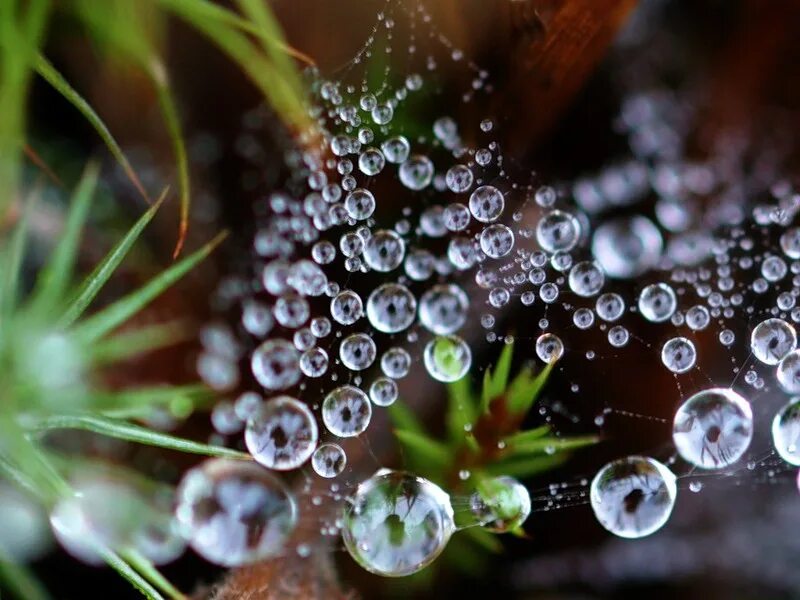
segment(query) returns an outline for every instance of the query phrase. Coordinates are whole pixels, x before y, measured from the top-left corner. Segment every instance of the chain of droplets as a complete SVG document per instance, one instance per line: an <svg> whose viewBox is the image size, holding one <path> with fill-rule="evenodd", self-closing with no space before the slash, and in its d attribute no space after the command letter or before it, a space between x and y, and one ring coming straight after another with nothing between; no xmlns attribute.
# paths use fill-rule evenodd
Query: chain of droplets
<svg viewBox="0 0 800 600"><path fill-rule="evenodd" d="M634 95L625 102L618 125L628 135L633 158L562 190L546 186L535 189L508 182L498 142L474 149L463 145L456 122L446 115L433 123L434 140L415 140L433 152L444 147L459 162L438 175L430 157L392 129L392 118L407 96L425 85L421 75L409 74L401 87L391 90L388 66L379 89L370 93L364 77L358 94L355 87L315 78L316 103L311 112L322 130L323 147L292 153L287 159L308 186L302 202L277 192L269 200L271 215L255 236L255 252L266 261L258 279L274 305L247 297L241 315L245 329L256 338L266 338L250 356L250 369L260 385L273 394L297 387L295 396L276 396L265 403L251 391L214 411L215 428L233 434L247 421L246 446L260 463L277 470L295 469L310 459L316 474L332 478L343 471L347 458L337 442L318 445L319 429L314 413L301 399L308 382L328 373L333 384L318 407L325 430L340 438L357 437L368 428L374 406L387 406L398 397L397 383L419 356L432 378L451 382L464 376L472 362L470 345L456 333L465 325L470 304L461 273L473 272L476 289L484 289L489 310L479 318L489 342L496 341L497 314L515 297L525 306L544 304L535 351L543 362L557 362L566 350L562 338L551 327L549 312L561 307L579 331L590 329L598 318L615 352L640 338L619 322L627 312L639 314L647 322L704 331L715 319L721 345L729 349L737 338L730 323L755 315L747 294L765 294L790 272L796 275L770 311L777 316L755 326L750 347L764 364L778 364L778 379L788 392L800 379L796 363L783 364L796 347L794 329L784 318L800 321L800 308L795 308L800 265L776 254L758 255L752 234L774 225L786 227L798 209L797 197L785 183L772 187L772 203L754 207L748 223L744 199L724 186L725 164L693 164L680 157L688 113L683 102L658 93ZM590 500L601 524L622 537L638 537L659 529L668 519L677 492L675 474L653 458L633 456L606 465L593 479ZM681 458L699 468L725 469L744 455L752 437L752 414L749 402L731 389L711 387L688 398L675 415L673 438ZM469 194L469 201L430 205L418 215L408 206L392 229L378 229L374 215L378 202L368 183L393 164L404 189L428 199L437 194ZM695 343L687 336L669 338L660 350L664 366L677 376L699 368ZM778 453L793 465L799 412L793 403L778 414L772 433ZM201 358L200 373L218 389L232 388L238 378L223 358L208 366L210 352ZM630 279L650 273L664 274L662 279L645 286L633 300L608 289L611 279ZM610 208L635 205L652 193L656 195L655 221L642 214L607 221L601 217ZM387 55L391 52L393 20L382 13L368 41L350 67L371 56L382 25ZM359 273L393 273L402 266L405 274L361 294L348 288ZM341 235L337 241L347 275L340 284L330 277L338 246L321 234L342 226L357 228ZM461 62L464 54L434 29L421 3L415 8L431 37L447 47L454 62ZM787 228L781 237L782 253L792 261L800 256L800 231ZM506 196L522 191L530 195L507 220ZM314 316L308 298L331 297L328 313ZM363 375L378 360L383 374L362 391ZM372 329L345 335L343 329L365 317ZM585 491L568 492L554 506L584 501ZM436 238L450 238L443 256L430 251ZM446 282L425 286L419 295L408 289L435 276ZM472 88L483 89L487 74L468 62L477 75ZM274 325L293 333L291 340L269 335ZM765 382L750 370L744 380L758 389ZM377 359L381 334L389 335L389 345ZM310 247L310 258L298 258L298 247ZM492 120L479 124L484 134L493 131ZM425 66L432 73L437 65L429 55ZM336 371L345 371L348 383L341 385ZM697 198L714 197L705 210ZM420 334L433 336L420 348Z"/></svg>

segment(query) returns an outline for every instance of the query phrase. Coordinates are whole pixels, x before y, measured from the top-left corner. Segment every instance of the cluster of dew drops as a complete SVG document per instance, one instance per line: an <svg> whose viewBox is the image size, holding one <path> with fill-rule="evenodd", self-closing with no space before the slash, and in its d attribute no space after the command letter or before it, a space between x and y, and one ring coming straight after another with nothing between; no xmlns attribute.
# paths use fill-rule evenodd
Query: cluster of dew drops
<svg viewBox="0 0 800 600"><path fill-rule="evenodd" d="M407 52L424 66L394 86L388 77L378 89L310 74L315 97L309 114L320 129L287 155L292 181L268 197L253 238L253 278L226 283L221 292L240 306L240 335L221 323L206 327L197 370L211 387L227 393L251 378L257 385L215 408L211 421L221 436L240 435L257 464L212 459L187 473L179 489L176 513L191 546L207 559L225 565L243 564L281 553L298 520L297 497L271 471L289 472L309 464L319 478L334 478L343 473L348 459L340 441L366 432L374 412L398 401L398 383L420 364L432 382L452 382L468 376L473 362L473 345L512 338L498 333L498 314L513 302L543 315L564 311L577 332L600 328L616 353L637 339L630 327L663 326L673 332L660 346L662 366L677 377L700 368L694 333L717 327L720 347L728 350L743 334L730 324L742 317L754 324L747 331L752 360L773 367L775 380L786 395L800 393L800 352L793 323L800 321L800 229L790 226L800 202L789 185L776 183L767 202L746 213L734 199L702 204L696 200L724 186L725 172L674 156L680 103L655 92L630 94L622 106L619 122L630 143L632 159L567 185L522 185L510 179L491 117L474 124L477 147L464 143L458 122L446 115L432 121L426 133L410 137L395 122L408 99L434 85L436 59L417 56L418 27L412 27ZM519 526L532 510L529 490L508 476L495 481L517 510L513 519L500 517L485 497L453 498L437 485L414 474L383 469L340 497L343 511L326 533L341 535L351 556L369 571L388 576L408 575L431 563L461 526L483 526L500 533ZM620 537L639 538L666 524L676 500L678 478L668 465L648 456L628 456L601 467L589 485L589 503L601 525ZM674 415L672 434L676 452L692 469L725 470L745 456L753 436L754 420L749 401L726 381L685 397ZM800 400L792 399L773 417L774 449L787 464L800 465ZM464 102L489 89L488 76L438 33L421 4L405 15L426 25L424 34L448 48L450 58L474 77ZM567 347L546 316L534 321L535 353L543 363L559 362ZM379 37L392 49L393 18L382 12L367 43L349 69L373 55ZM610 207L631 206L648 194L656 195L655 214L603 218ZM755 315L748 299L778 290L775 302L763 316ZM779 247L761 250L752 231L779 229ZM758 391L766 381L750 368L740 383ZM648 279L631 297L629 281Z"/></svg>

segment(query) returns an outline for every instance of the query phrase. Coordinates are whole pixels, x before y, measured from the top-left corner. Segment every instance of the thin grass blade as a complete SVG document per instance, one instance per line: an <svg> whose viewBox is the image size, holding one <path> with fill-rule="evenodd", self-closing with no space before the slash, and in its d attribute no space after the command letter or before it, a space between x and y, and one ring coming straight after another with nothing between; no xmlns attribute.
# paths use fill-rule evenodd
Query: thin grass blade
<svg viewBox="0 0 800 600"><path fill-rule="evenodd" d="M182 320L150 325L143 325L102 340L92 346L91 351L94 365L104 365L124 360L186 341L192 338L193 334L187 323Z"/></svg>
<svg viewBox="0 0 800 600"><path fill-rule="evenodd" d="M142 309L207 257L227 236L227 232L222 232L200 249L176 263L137 290L112 304L74 327L73 332L82 341L86 343L93 343L113 330Z"/></svg>
<svg viewBox="0 0 800 600"><path fill-rule="evenodd" d="M2 587L10 596L19 600L49 600L51 596L43 585L26 566L14 562L0 546L0 583L2 583Z"/></svg>
<svg viewBox="0 0 800 600"><path fill-rule="evenodd" d="M128 441L187 453L244 460L251 460L251 455L227 448L196 442L129 423L122 420L86 414L76 414L74 415L55 415L37 418L30 416L26 424L35 430L42 431L60 429L77 429L89 431L102 435Z"/></svg>
<svg viewBox="0 0 800 600"><path fill-rule="evenodd" d="M38 277L33 294L33 305L37 310L56 305L63 297L69 285L76 260L82 231L88 215L99 175L99 165L93 162L89 162L70 200L70 204L63 230L50 258Z"/></svg>
<svg viewBox="0 0 800 600"><path fill-rule="evenodd" d="M95 549L102 557L105 562L127 580L148 600L164 600L164 597L141 575L125 560L120 556L109 548L96 545Z"/></svg>
<svg viewBox="0 0 800 600"><path fill-rule="evenodd" d="M6 322L17 306L19 291L19 284L29 229L30 219L39 196L40 189L38 185L29 196L22 209L22 214L15 227L8 246L4 255L4 274L5 280L2 286L2 296L0 310L0 322Z"/></svg>
<svg viewBox="0 0 800 600"><path fill-rule="evenodd" d="M104 122L91 106L68 82L43 55L39 54L35 61L35 70L45 80L81 113L102 139L109 151L122 168L128 178L142 197L149 202L149 198L139 178L116 140Z"/></svg>
<svg viewBox="0 0 800 600"><path fill-rule="evenodd" d="M84 280L74 298L69 304L59 323L61 327L67 327L80 317L119 266L143 231L153 218L163 202L168 192L168 187L162 193L157 202L144 213L127 233L96 267L90 275Z"/></svg>
<svg viewBox="0 0 800 600"><path fill-rule="evenodd" d="M135 550L127 550L120 553L120 557L124 560L137 572L146 580L171 600L187 600L187 596L181 592L157 569L153 563L139 552Z"/></svg>
<svg viewBox="0 0 800 600"><path fill-rule="evenodd" d="M171 141L178 174L178 184L180 211L178 239L173 254L173 258L177 257L183 248L188 228L189 213L191 196L188 158L181 125L175 101L171 91L165 67L159 61L154 60L150 61L150 73L157 90L158 99Z"/></svg>

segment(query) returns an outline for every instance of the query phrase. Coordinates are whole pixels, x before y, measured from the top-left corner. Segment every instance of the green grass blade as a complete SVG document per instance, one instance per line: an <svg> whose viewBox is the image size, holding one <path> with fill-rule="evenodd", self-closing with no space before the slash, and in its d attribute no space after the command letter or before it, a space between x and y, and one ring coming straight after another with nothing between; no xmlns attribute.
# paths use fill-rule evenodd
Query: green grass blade
<svg viewBox="0 0 800 600"><path fill-rule="evenodd" d="M18 198L21 175L22 155L25 143L27 98L32 74L31 64L42 40L50 10L50 0L30 0L26 2L3 0L0 4L0 116L0 194L0 217L5 217L7 207Z"/></svg>
<svg viewBox="0 0 800 600"><path fill-rule="evenodd" d="M22 600L50 600L50 595L43 585L26 566L14 562L6 553L4 549L0 545L0 583L3 583L2 588L12 597Z"/></svg>
<svg viewBox="0 0 800 600"><path fill-rule="evenodd" d="M517 414L526 414L534 404L546 382L553 368L554 363L550 363L533 378L529 371L523 370L511 384L508 391L508 397L507 401L510 412Z"/></svg>
<svg viewBox="0 0 800 600"><path fill-rule="evenodd" d="M211 391L202 384L174 386L165 385L161 386L136 388L104 393L94 394L91 399L92 405L105 416L110 418L123 419L147 416L154 407L161 406L170 406L180 403L188 403L192 408L214 397Z"/></svg>
<svg viewBox="0 0 800 600"><path fill-rule="evenodd" d="M22 215L16 224L7 249L4 255L4 274L5 280L2 286L2 303L0 315L0 322L6 322L16 307L18 300L20 278L29 228L30 218L38 198L39 188L29 196L22 209Z"/></svg>
<svg viewBox="0 0 800 600"><path fill-rule="evenodd" d="M227 448L201 443L153 430L121 420L88 414L70 414L39 417L29 417L26 424L39 431L59 429L77 429L89 431L102 435L145 445L149 445L191 454L197 454L216 457L224 457L245 460L251 460L251 455Z"/></svg>
<svg viewBox="0 0 800 600"><path fill-rule="evenodd" d="M150 64L150 73L157 91L158 100L167 128L172 145L178 173L178 185L180 210L178 239L174 250L173 257L177 257L182 250L188 229L188 222L191 196L188 159L181 125L175 101L172 94L165 68L161 63L154 60Z"/></svg>
<svg viewBox="0 0 800 600"><path fill-rule="evenodd" d="M91 161L87 166L72 196L63 230L60 234L58 242L38 278L33 295L33 305L37 310L52 306L60 302L68 287L76 260L83 228L87 218L99 175L99 166Z"/></svg>
<svg viewBox="0 0 800 600"><path fill-rule="evenodd" d="M158 0L160 5L177 14L182 14L187 18L203 19L232 27L253 35L261 40L265 44L269 44L281 52L310 65L316 65L315 61L305 54L285 43L282 35L277 39L266 36L261 28L224 7L205 0Z"/></svg>
<svg viewBox="0 0 800 600"><path fill-rule="evenodd" d="M143 325L102 340L93 345L91 349L92 357L92 362L95 366L113 363L183 342L192 338L193 334L185 321L171 321L171 322Z"/></svg>
<svg viewBox="0 0 800 600"><path fill-rule="evenodd" d="M174 264L169 268L137 290L112 304L74 327L73 331L80 340L86 343L93 343L120 325L134 315L181 278L210 254L227 236L227 232L223 232L197 251Z"/></svg>
<svg viewBox="0 0 800 600"><path fill-rule="evenodd" d="M84 280L75 296L71 301L59 322L61 327L67 327L80 317L119 266L141 234L144 229L151 221L160 207L168 191L165 189L158 201L143 214L126 234L95 268L89 276Z"/></svg>
<svg viewBox="0 0 800 600"><path fill-rule="evenodd" d="M287 46L282 31L271 10L268 3L261 0L237 0L239 7L262 34L260 38L263 47L286 83L297 97L302 97L304 93L302 81L289 56L285 50Z"/></svg>
<svg viewBox="0 0 800 600"><path fill-rule="evenodd" d="M97 545L95 549L102 557L105 562L127 580L148 600L164 600L163 596L141 575L125 560L116 553L110 549Z"/></svg>
<svg viewBox="0 0 800 600"><path fill-rule="evenodd" d="M43 55L39 54L35 61L35 71L78 110L95 130L108 149L139 193L145 200L149 201L148 196L140 180L117 142L106 125L92 107L69 83Z"/></svg>
<svg viewBox="0 0 800 600"><path fill-rule="evenodd" d="M406 430L395 430L395 434L398 439L406 448L414 453L429 469L433 469L439 471L443 470L449 465L451 453L445 445L440 443L425 435Z"/></svg>
<svg viewBox="0 0 800 600"><path fill-rule="evenodd" d="M404 402L398 400L386 408L394 426L398 429L412 432L418 434L424 434L424 428L422 424L416 416Z"/></svg>
<svg viewBox="0 0 800 600"><path fill-rule="evenodd" d="M166 596L172 600L186 600L187 596L182 593L157 569L153 563L138 551L130 549L119 553L122 558L145 579Z"/></svg>
<svg viewBox="0 0 800 600"><path fill-rule="evenodd" d="M163 4L211 40L239 66L259 89L285 123L299 132L306 132L315 129L306 109L306 98L290 84L294 76L280 71L271 59L266 56L239 29L228 22L211 18L204 12L196 10L198 4L189 0L160 0Z"/></svg>

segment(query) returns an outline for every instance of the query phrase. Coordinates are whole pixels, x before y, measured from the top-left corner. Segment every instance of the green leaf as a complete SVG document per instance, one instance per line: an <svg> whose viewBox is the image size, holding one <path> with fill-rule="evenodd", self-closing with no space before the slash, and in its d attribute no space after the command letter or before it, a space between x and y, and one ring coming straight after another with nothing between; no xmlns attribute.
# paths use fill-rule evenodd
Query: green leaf
<svg viewBox="0 0 800 600"><path fill-rule="evenodd" d="M227 232L223 232L197 251L178 262L137 290L112 304L74 327L74 334L85 343L92 343L111 331L133 316L192 269L211 253L227 236Z"/></svg>
<svg viewBox="0 0 800 600"><path fill-rule="evenodd" d="M86 414L67 414L38 417L28 415L25 425L35 430L41 431L57 429L78 429L90 431L102 435L128 441L187 453L244 460L251 460L251 455L227 448L200 443L132 424L122 420Z"/></svg>
<svg viewBox="0 0 800 600"><path fill-rule="evenodd" d="M485 467L487 472L494 475L504 475L522 478L527 477L551 470L564 462L568 457L568 453L560 453L552 455L548 455L526 456L515 458L504 459L490 464Z"/></svg>
<svg viewBox="0 0 800 600"><path fill-rule="evenodd" d="M516 414L526 414L530 409L538 397L548 378L553 368L553 363L550 363L533 378L530 370L522 370L509 387L507 397L509 411Z"/></svg>
<svg viewBox="0 0 800 600"><path fill-rule="evenodd" d="M74 298L70 302L60 321L60 327L67 327L80 317L119 266L143 231L153 218L163 202L169 190L165 189L157 202L142 215L126 234L102 260L82 283Z"/></svg>
<svg viewBox="0 0 800 600"><path fill-rule="evenodd" d="M595 436L591 436L560 438L549 436L544 438L512 441L507 441L507 445L503 455L508 457L517 456L540 454L544 453L551 454L584 447L595 444L599 441L599 437Z"/></svg>
<svg viewBox="0 0 800 600"><path fill-rule="evenodd" d="M533 429L522 431L506 437L502 440L508 445L513 445L538 440L550 433L551 429L550 425L543 425Z"/></svg>
<svg viewBox="0 0 800 600"><path fill-rule="evenodd" d="M11 596L21 600L48 600L50 596L46 589L26 566L14 562L6 553L4 549L0 545L0 583L3 583L2 588L8 592Z"/></svg>
<svg viewBox="0 0 800 600"><path fill-rule="evenodd" d="M501 395L505 392L508 382L513 352L513 343L504 345L497 363L488 378L484 378L484 384L482 398L482 404L484 408L488 407L493 399Z"/></svg>
<svg viewBox="0 0 800 600"><path fill-rule="evenodd" d="M424 434L424 428L413 412L408 407L404 402L399 400L387 407L388 413L393 424L397 429L409 431L418 434Z"/></svg>
<svg viewBox="0 0 800 600"><path fill-rule="evenodd" d="M450 464L451 453L445 445L438 442L425 435L406 430L395 430L395 435L402 444L425 464L430 469L437 471L443 471Z"/></svg>
<svg viewBox="0 0 800 600"><path fill-rule="evenodd" d="M155 566L152 562L136 550L129 549L119 553L121 557L124 560L147 581L172 600L186 600L187 596L180 592Z"/></svg>
<svg viewBox="0 0 800 600"><path fill-rule="evenodd" d="M448 433L451 443L456 446L460 444L468 434L467 430L474 422L477 416L476 409L470 390L469 377L464 377L459 380L448 385L448 407L446 416Z"/></svg>
<svg viewBox="0 0 800 600"><path fill-rule="evenodd" d="M63 298L69 284L76 260L83 226L89 213L91 199L94 193L99 173L99 165L90 161L87 165L70 201L70 205L65 224L53 253L39 275L33 295L32 306L36 309L45 309L55 305Z"/></svg>
<svg viewBox="0 0 800 600"><path fill-rule="evenodd" d="M36 58L34 66L36 72L78 110L95 130L98 134L137 190L145 200L150 200L142 184L119 145L106 125L90 105L69 83L43 55L39 54Z"/></svg>

